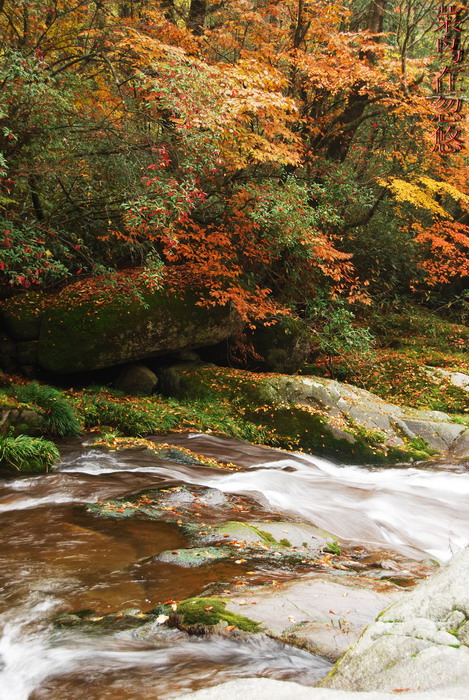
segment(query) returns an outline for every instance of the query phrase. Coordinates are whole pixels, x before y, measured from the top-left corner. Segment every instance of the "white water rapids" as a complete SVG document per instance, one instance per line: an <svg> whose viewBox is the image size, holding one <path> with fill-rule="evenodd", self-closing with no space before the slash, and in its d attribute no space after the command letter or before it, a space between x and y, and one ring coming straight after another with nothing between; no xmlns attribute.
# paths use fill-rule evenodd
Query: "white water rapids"
<svg viewBox="0 0 469 700"><path fill-rule="evenodd" d="M277 515L304 522L310 522L350 542L413 553L416 558L430 557L445 561L469 543L469 474L464 465L373 469L340 465L308 455L284 453L213 436L185 435L170 441L211 457L241 464L244 470L233 472L173 464L144 453L105 453L89 448L69 454L55 474L0 482L0 700L73 700L83 696L83 683L87 683L87 700L148 700L178 697L180 692L232 678L254 675L293 679L312 684L327 672L329 666L310 654L269 640L186 639L180 636L150 643L136 638L128 631L92 637L76 630L53 630L47 619L50 611L70 609L83 585L81 574L99 563L99 552L87 554L87 524L70 524L72 511L78 504L134 493L159 486L165 481L213 487L226 493L250 496ZM92 592L100 589L108 575L102 569L89 585ZM122 564L110 560L109 570L113 576ZM155 673L162 683L155 689ZM74 570L67 568L75 556ZM38 555L35 546L38 541L42 548ZM60 542L60 556L53 554Z"/></svg>
<svg viewBox="0 0 469 700"><path fill-rule="evenodd" d="M286 454L282 459L275 450L275 459L258 462L245 471L230 473L199 472L189 467L131 466L116 454L104 454L96 450L85 454L66 466L62 471L86 473L92 475L109 474L131 469L142 474L158 474L172 479L216 488L224 492L242 494L264 499L276 511L323 528L340 538L363 543L410 547L424 555L445 561L469 543L469 471L456 471L404 467L369 468L339 465L327 460L301 453ZM195 434L186 438L186 445L195 451L208 452L203 448L214 444L220 448L212 453L219 458L229 459L229 440Z"/></svg>

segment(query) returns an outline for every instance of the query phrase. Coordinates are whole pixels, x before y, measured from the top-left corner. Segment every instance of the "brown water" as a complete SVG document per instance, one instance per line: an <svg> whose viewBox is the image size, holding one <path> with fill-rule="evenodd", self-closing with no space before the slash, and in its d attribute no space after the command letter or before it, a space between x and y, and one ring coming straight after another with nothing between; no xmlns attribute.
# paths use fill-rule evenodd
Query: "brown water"
<svg viewBox="0 0 469 700"><path fill-rule="evenodd" d="M59 700L81 698L86 687L86 698L143 699L179 697L193 689L236 677L257 676L291 678L311 686L327 673L331 665L313 655L262 636L245 639L227 637L190 638L178 631L155 627L145 635L129 630L92 632L77 628L59 629L49 622L52 614L90 608L100 615L129 608L148 610L158 603L198 595L217 582L222 590L232 590L234 581L246 575L249 564L221 563L190 569L153 560L158 552L185 547L188 543L174 524L140 519L104 519L88 514L80 504L129 495L152 488L178 483L207 485L231 494L244 494L259 503L249 515L236 512L236 519L288 516L317 524L348 540L410 551L421 558L431 555L444 560L469 541L469 516L466 511L469 481L465 465L437 465L425 470L415 468L376 470L341 466L305 455L285 453L213 436L175 435L170 441L221 460L238 463L244 470L233 472L168 463L147 452L107 453L73 444L63 444L63 461L56 474L0 481L0 700ZM256 573L257 582L265 582L282 573L259 569Z"/></svg>

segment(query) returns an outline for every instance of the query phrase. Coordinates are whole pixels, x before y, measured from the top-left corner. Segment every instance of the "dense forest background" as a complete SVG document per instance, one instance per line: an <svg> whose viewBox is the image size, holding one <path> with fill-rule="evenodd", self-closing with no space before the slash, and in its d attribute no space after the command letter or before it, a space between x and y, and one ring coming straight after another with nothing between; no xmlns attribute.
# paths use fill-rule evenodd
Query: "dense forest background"
<svg viewBox="0 0 469 700"><path fill-rule="evenodd" d="M435 110L431 99L435 74L445 62L436 51L436 5L424 0L350 0L341 4L303 0L157 1L63 0L0 0L0 187L1 293L4 298L26 288L53 290L83 278L84 289L96 278L119 294L119 270L135 269L139 284L197 288L204 304L231 303L248 322L267 322L279 314L295 314L319 326L339 309L346 322L364 308L409 299L435 307L463 308L465 281L468 275L467 144L453 155L434 152Z"/></svg>
<svg viewBox="0 0 469 700"><path fill-rule="evenodd" d="M252 393L259 383L293 373L348 382L401 406L450 413L456 422L447 444L467 421L469 376L468 343L469 210L466 101L454 119L459 136L443 149L435 146L437 75L447 65L459 71L452 95L464 96L467 80L463 72L467 33L458 32L455 51L437 48L446 10L427 0L346 0L340 4L302 0L122 0L0 0L0 384L6 413L3 430L65 437L102 426L138 436L179 429L213 430L257 442L338 454L364 444L367 459L421 458L443 448L425 423L421 435L386 436L350 413L331 434L327 417L293 405L288 391L273 401L270 389ZM192 384L182 390L186 375L169 385L167 366L189 360ZM122 375L139 371L147 384L123 388ZM21 413L33 407L42 428L28 426ZM36 379L64 388L66 393L35 383ZM213 363L227 369L200 368L199 362ZM462 4L455 6L463 22L467 8ZM145 360L144 368L128 364Z"/></svg>

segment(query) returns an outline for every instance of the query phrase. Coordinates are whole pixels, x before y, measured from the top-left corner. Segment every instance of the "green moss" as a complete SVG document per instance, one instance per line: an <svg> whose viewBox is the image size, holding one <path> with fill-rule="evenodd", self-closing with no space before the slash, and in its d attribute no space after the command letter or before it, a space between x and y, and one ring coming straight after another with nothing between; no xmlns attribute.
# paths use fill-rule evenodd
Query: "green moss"
<svg viewBox="0 0 469 700"><path fill-rule="evenodd" d="M263 541L270 544L277 545L278 543L271 533L268 532L260 529L254 526L247 524L250 528L256 532Z"/></svg>
<svg viewBox="0 0 469 700"><path fill-rule="evenodd" d="M403 462L427 460L433 452L421 444L415 446L403 436L404 446L399 448L386 445L387 437L383 431L366 429L350 420L346 429L352 439L335 435L326 416L306 405L281 403L279 398L288 391L288 383L292 379L278 375L268 375L210 366L181 365L171 368L166 375L166 389L179 397L187 397L194 393L196 397L206 396L213 406L220 402L226 407L227 413L232 412L244 421L256 427L263 440L255 439L256 430L252 430L248 440L289 449L296 449L352 463L388 464Z"/></svg>
<svg viewBox="0 0 469 700"><path fill-rule="evenodd" d="M195 296L188 293L182 298L158 290L150 293L134 291L124 295L118 288L105 294L97 288L85 294L80 286L71 285L65 289L48 309L41 326L38 360L41 367L51 371L64 373L91 370L127 362L129 358L173 351L180 348L212 341L218 327L228 322L230 311L228 307L206 308L195 305ZM129 280L122 276L122 285L130 284ZM220 340L227 333L221 333Z"/></svg>
<svg viewBox="0 0 469 700"><path fill-rule="evenodd" d="M464 325L452 323L425 309L417 307L408 307L399 312L380 312L375 310L370 319L372 330L377 335L381 348L376 348L376 361L371 363L359 355L334 359L333 368L335 378L364 388L387 400L417 408L424 408L462 414L469 410L469 393L462 388L453 385L449 378L429 372L429 367L437 367L469 374L468 350L469 344L469 329ZM311 374L318 374L320 369L327 371L325 359L319 358L319 367L311 367Z"/></svg>
<svg viewBox="0 0 469 700"><path fill-rule="evenodd" d="M234 625L240 629L249 632L258 632L260 629L260 624L247 617L230 612L226 610L226 601L216 597L204 598L194 597L196 598L190 598L178 603L176 615L182 617L181 622L177 625L183 628L187 627L198 626L211 627L218 624L222 620L228 623L228 625ZM172 609L168 606L168 611Z"/></svg>
<svg viewBox="0 0 469 700"><path fill-rule="evenodd" d="M37 339L40 334L40 330L48 299L46 295L35 292L28 292L10 298L2 303L0 311L7 333L15 339L24 341Z"/></svg>
<svg viewBox="0 0 469 700"><path fill-rule="evenodd" d="M292 547L292 545L290 541L286 538L282 538L279 542L279 544L285 547Z"/></svg>

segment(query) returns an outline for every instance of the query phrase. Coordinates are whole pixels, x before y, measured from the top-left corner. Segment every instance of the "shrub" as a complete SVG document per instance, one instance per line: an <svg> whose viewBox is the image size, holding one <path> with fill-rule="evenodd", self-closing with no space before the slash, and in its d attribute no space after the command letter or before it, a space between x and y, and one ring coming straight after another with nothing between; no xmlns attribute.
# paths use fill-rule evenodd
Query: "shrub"
<svg viewBox="0 0 469 700"><path fill-rule="evenodd" d="M5 436L0 437L0 465L21 472L47 472L49 469L60 457L59 452L55 444L42 438L34 438L24 435L20 435L15 437Z"/></svg>

